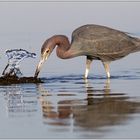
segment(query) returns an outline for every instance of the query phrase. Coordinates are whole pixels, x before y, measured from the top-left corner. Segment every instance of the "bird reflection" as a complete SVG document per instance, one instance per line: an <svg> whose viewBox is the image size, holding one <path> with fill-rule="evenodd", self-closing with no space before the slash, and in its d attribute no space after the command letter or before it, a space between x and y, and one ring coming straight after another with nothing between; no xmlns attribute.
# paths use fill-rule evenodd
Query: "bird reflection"
<svg viewBox="0 0 140 140"><path fill-rule="evenodd" d="M53 125L67 125L69 124L68 120L66 121L61 121L58 119L67 119L71 117L72 111L71 100L58 101L58 103L54 103L47 98L51 97L53 98L51 94L45 89L44 89L42 85L40 85L42 84L38 85L38 89L41 94L40 99L39 99L41 104L43 116L43 118L47 119L43 122L45 123Z"/></svg>
<svg viewBox="0 0 140 140"><path fill-rule="evenodd" d="M100 90L92 89L92 87L88 84L90 83L86 83L87 99L87 106L85 106L82 108L81 108L78 106L76 106L73 110L74 118L75 122L74 124L75 126L79 126L88 130L89 129L95 129L100 128L104 126L111 126L121 124L123 124L132 117L131 114L138 113L140 113L140 103L138 102L131 101L129 97L126 94L122 93L112 93L110 87L110 81L107 80L105 84L104 89ZM79 110L80 108L80 111L76 111Z"/></svg>
<svg viewBox="0 0 140 140"><path fill-rule="evenodd" d="M111 126L121 124L123 124L129 120L132 116L132 114L139 113L140 113L140 102L136 102L131 100L130 97L123 93L112 92L110 86L110 81L108 80L104 82L104 84L103 88L99 89L94 88L86 79L83 90L86 90L83 94L84 99L76 99L76 97L72 91L71 96L70 95L70 89L66 90L65 89L65 94L59 93L58 94L49 92L41 85L38 85L38 89L41 94L40 98L40 102L42 107L42 112L45 124L53 125L58 126L64 125L71 126L76 129L78 127L85 128L83 129L89 130L101 128L104 126ZM82 94L82 93L78 92L80 93L75 93L77 96ZM60 95L63 98L59 98ZM64 96L68 98L64 99ZM53 99L56 98L57 100Z"/></svg>
<svg viewBox="0 0 140 140"><path fill-rule="evenodd" d="M35 98L31 98L35 95L29 95L29 93L23 94L25 93L24 89L20 86L7 86L4 90L4 95L6 102L6 110L8 117L18 117L29 116L27 117L34 115L33 113L37 111L37 99Z"/></svg>

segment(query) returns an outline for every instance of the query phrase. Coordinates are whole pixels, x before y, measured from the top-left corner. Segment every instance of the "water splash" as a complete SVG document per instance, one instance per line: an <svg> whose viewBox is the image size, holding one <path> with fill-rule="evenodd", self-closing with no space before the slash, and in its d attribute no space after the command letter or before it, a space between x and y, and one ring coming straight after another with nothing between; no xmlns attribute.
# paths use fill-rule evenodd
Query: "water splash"
<svg viewBox="0 0 140 140"><path fill-rule="evenodd" d="M8 58L8 63L5 68L2 74L5 75L16 75L21 76L22 74L19 67L20 67L20 62L24 60L26 58L36 58L36 54L34 53L29 52L23 49L10 49L12 50L8 50L6 51L6 55Z"/></svg>

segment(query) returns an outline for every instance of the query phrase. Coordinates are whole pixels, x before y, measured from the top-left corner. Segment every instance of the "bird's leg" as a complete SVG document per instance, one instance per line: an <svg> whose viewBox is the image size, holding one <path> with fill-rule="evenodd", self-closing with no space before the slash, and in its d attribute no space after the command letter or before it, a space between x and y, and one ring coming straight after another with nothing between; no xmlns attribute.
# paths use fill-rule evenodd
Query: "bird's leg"
<svg viewBox="0 0 140 140"><path fill-rule="evenodd" d="M93 59L89 59L87 56L86 63L86 68L84 78L86 79L88 76L89 71L91 63Z"/></svg>
<svg viewBox="0 0 140 140"><path fill-rule="evenodd" d="M109 62L103 62L104 67L107 75L107 78L110 78L110 71Z"/></svg>

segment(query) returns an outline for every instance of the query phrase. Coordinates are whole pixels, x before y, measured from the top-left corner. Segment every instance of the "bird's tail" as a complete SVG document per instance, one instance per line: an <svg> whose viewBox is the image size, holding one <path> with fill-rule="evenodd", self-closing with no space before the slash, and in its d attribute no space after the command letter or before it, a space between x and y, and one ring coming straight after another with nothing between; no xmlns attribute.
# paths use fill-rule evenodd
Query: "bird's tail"
<svg viewBox="0 0 140 140"><path fill-rule="evenodd" d="M136 52L140 51L140 39L139 38L135 38L135 42L133 43L135 43L135 47L134 52Z"/></svg>

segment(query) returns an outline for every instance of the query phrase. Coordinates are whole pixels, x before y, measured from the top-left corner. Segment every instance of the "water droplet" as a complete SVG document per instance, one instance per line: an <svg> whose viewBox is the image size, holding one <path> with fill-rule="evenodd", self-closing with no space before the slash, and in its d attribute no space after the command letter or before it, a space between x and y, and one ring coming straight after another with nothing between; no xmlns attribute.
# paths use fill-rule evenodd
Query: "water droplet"
<svg viewBox="0 0 140 140"><path fill-rule="evenodd" d="M8 63L5 68L3 72L3 75L9 74L10 75L14 75L21 76L22 74L19 67L20 67L20 62L24 60L26 58L36 58L36 54L34 53L29 52L23 49L10 49L12 50L8 50L6 51L6 55L8 58Z"/></svg>

